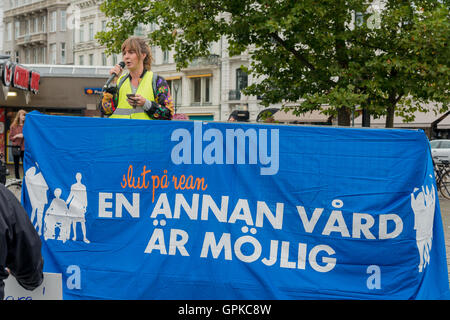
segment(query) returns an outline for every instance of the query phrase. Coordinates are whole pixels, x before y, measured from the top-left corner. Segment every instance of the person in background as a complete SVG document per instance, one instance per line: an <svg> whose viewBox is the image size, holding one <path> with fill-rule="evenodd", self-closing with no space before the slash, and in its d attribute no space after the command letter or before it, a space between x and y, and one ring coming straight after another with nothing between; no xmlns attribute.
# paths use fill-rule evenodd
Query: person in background
<svg viewBox="0 0 450 320"><path fill-rule="evenodd" d="M122 69L119 63L110 70L110 75L115 74L120 76L114 86L110 87L103 95L101 103L101 112L111 118L155 120L171 120L174 113L173 103L169 87L165 79L154 74L151 70L151 65L152 57L150 47L142 38L133 36L124 41L122 45L122 54L128 73L121 75Z"/></svg>
<svg viewBox="0 0 450 320"><path fill-rule="evenodd" d="M14 161L15 177L16 179L20 179L20 173L19 169L21 160L23 163L24 151L24 147L23 126L25 121L26 111L22 109L17 112L17 113L10 127L10 134L9 138L13 145L12 150L13 157Z"/></svg>
<svg viewBox="0 0 450 320"><path fill-rule="evenodd" d="M28 216L25 210L13 193L0 184L0 300L4 299L4 280L11 274L15 277L18 283L24 288L28 290L32 290L38 287L43 281L43 265L44 263L41 252L41 241Z"/></svg>

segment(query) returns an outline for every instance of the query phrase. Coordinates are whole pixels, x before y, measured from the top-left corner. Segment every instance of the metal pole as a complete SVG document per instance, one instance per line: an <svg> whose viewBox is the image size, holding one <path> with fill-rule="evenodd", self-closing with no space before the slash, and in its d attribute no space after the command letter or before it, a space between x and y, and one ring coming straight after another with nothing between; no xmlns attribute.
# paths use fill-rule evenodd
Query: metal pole
<svg viewBox="0 0 450 320"><path fill-rule="evenodd" d="M175 115L177 112L177 95L179 84L177 83L175 83L176 79L174 82L175 101L175 107L174 105Z"/></svg>

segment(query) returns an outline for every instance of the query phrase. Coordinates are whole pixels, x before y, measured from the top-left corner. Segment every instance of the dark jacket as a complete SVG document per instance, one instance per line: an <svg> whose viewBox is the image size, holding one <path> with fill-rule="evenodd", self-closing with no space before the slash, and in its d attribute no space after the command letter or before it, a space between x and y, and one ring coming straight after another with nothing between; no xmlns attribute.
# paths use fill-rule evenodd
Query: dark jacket
<svg viewBox="0 0 450 320"><path fill-rule="evenodd" d="M0 299L3 300L4 296L4 284L3 280L8 277L8 273L5 269L6 266L21 286L28 290L32 290L39 286L43 280L43 259L41 253L41 241L25 210L12 192L6 189L4 185L0 184Z"/></svg>

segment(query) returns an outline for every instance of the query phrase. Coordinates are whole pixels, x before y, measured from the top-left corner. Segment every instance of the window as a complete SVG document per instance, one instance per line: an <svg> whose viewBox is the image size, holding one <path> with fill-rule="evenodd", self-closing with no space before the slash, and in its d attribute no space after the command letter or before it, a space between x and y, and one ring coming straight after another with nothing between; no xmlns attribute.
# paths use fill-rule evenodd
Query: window
<svg viewBox="0 0 450 320"><path fill-rule="evenodd" d="M168 50L164 50L163 53L163 63L168 63L169 61L169 52Z"/></svg>
<svg viewBox="0 0 450 320"><path fill-rule="evenodd" d="M38 62L38 57L37 48L33 48L33 54L32 52L33 58L33 64L37 64Z"/></svg>
<svg viewBox="0 0 450 320"><path fill-rule="evenodd" d="M139 23L135 29L134 31L134 35L137 36L144 36L144 25L141 23Z"/></svg>
<svg viewBox="0 0 450 320"><path fill-rule="evenodd" d="M355 12L355 26L362 26L364 22L364 16L362 12Z"/></svg>
<svg viewBox="0 0 450 320"><path fill-rule="evenodd" d="M30 62L31 49L27 48L26 50L25 48L25 63L29 64Z"/></svg>
<svg viewBox="0 0 450 320"><path fill-rule="evenodd" d="M50 28L49 32L56 32L56 18L57 20L56 16L57 12L56 11L52 11L54 12L51 12L50 17Z"/></svg>
<svg viewBox="0 0 450 320"><path fill-rule="evenodd" d="M438 148L440 144L440 140L434 140L429 142L431 143L430 144L431 148Z"/></svg>
<svg viewBox="0 0 450 320"><path fill-rule="evenodd" d="M106 31L106 20L104 20L101 22L102 28L101 26L102 30L102 31Z"/></svg>
<svg viewBox="0 0 450 320"><path fill-rule="evenodd" d="M41 30L44 34L46 32L46 28L47 20L46 16L42 16L41 21Z"/></svg>
<svg viewBox="0 0 450 320"><path fill-rule="evenodd" d="M443 149L447 148L450 148L450 141L442 141L439 147L440 148L445 148Z"/></svg>
<svg viewBox="0 0 450 320"><path fill-rule="evenodd" d="M66 31L66 27L67 23L66 18L66 11L64 10L60 12L61 17L60 24L61 22L60 30L62 31Z"/></svg>
<svg viewBox="0 0 450 320"><path fill-rule="evenodd" d="M94 39L94 25L93 23L89 23L89 41L95 40Z"/></svg>
<svg viewBox="0 0 450 320"><path fill-rule="evenodd" d="M39 31L39 21L38 17L35 17L33 21L33 26L34 24L33 31L34 33L38 33Z"/></svg>
<svg viewBox="0 0 450 320"><path fill-rule="evenodd" d="M56 64L56 55L57 57L56 48L56 43L52 43L54 44L50 44L50 64Z"/></svg>
<svg viewBox="0 0 450 320"><path fill-rule="evenodd" d="M89 54L89 65L91 65L91 67L94 63L94 55L93 54Z"/></svg>
<svg viewBox="0 0 450 320"><path fill-rule="evenodd" d="M82 24L80 25L79 36L79 42L84 42L84 25Z"/></svg>
<svg viewBox="0 0 450 320"><path fill-rule="evenodd" d="M117 59L117 54L113 54L112 59L112 65L116 66L115 65L119 62L117 62L118 58Z"/></svg>
<svg viewBox="0 0 450 320"><path fill-rule="evenodd" d="M18 39L20 36L20 23L19 21L15 21L14 31L15 35L15 39Z"/></svg>
<svg viewBox="0 0 450 320"><path fill-rule="evenodd" d="M61 45L61 64L66 64L66 49L65 42L62 42Z"/></svg>
<svg viewBox="0 0 450 320"><path fill-rule="evenodd" d="M204 78L205 91L204 98L204 102L210 102L210 78L208 77L206 78Z"/></svg>
<svg viewBox="0 0 450 320"><path fill-rule="evenodd" d="M29 35L30 33L30 20L26 20L25 23L25 35Z"/></svg>
<svg viewBox="0 0 450 320"><path fill-rule="evenodd" d="M7 41L11 41L12 39L12 23L10 22L8 23L7 23L6 27Z"/></svg>
<svg viewBox="0 0 450 320"><path fill-rule="evenodd" d="M247 87L248 83L248 76L241 68L237 68L239 69L236 69L236 90L240 91L241 90Z"/></svg>
<svg viewBox="0 0 450 320"><path fill-rule="evenodd" d="M79 58L79 65L84 65L84 55L80 55Z"/></svg>
<svg viewBox="0 0 450 320"><path fill-rule="evenodd" d="M192 83L193 81L193 102L196 103L200 103L201 101L201 78L193 78Z"/></svg>
<svg viewBox="0 0 450 320"><path fill-rule="evenodd" d="M41 58L40 62L44 64L45 64L47 59L46 58L46 47L41 47Z"/></svg>
<svg viewBox="0 0 450 320"><path fill-rule="evenodd" d="M15 62L18 63L19 63L20 57L19 51L15 51Z"/></svg>
<svg viewBox="0 0 450 320"><path fill-rule="evenodd" d="M196 77L195 76L191 77L191 100L193 105L207 105L211 104L211 97L212 87L211 89L212 84L210 75L206 76Z"/></svg>
<svg viewBox="0 0 450 320"><path fill-rule="evenodd" d="M103 51L101 55L102 61L102 66L106 66L107 64L107 60L106 55Z"/></svg>

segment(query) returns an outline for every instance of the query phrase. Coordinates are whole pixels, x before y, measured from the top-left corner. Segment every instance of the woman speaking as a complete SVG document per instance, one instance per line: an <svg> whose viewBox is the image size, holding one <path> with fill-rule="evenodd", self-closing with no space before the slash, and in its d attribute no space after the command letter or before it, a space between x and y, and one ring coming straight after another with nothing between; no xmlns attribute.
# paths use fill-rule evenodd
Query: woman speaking
<svg viewBox="0 0 450 320"><path fill-rule="evenodd" d="M156 120L154 119L170 120L174 114L173 103L170 92L170 89L165 79L154 74L151 70L151 63L152 59L150 47L142 38L136 37L129 37L122 45L122 54L124 63L129 73L122 74L122 67L118 64L110 70L110 75L115 74L119 77L112 87L106 89L103 95L101 106L102 113L112 118Z"/></svg>

